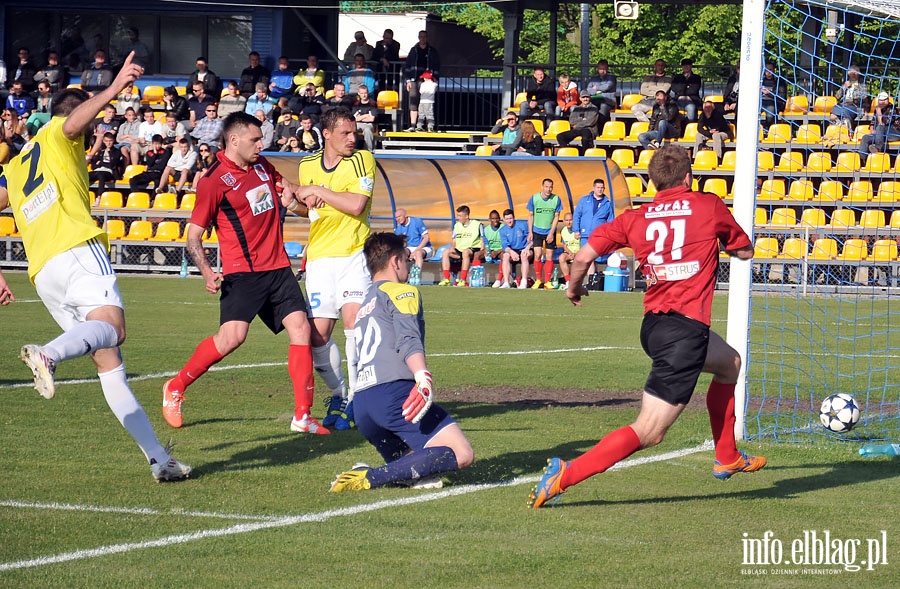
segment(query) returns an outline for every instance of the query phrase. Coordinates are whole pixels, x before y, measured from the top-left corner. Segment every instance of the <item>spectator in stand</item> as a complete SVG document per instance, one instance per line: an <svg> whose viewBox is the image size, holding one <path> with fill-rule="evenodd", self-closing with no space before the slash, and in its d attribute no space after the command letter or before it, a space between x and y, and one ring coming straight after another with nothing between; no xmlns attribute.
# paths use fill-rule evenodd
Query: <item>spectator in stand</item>
<svg viewBox="0 0 900 589"><path fill-rule="evenodd" d="M724 141L733 139L733 134L730 126L721 111L717 108L710 98L707 98L703 104L703 108L699 118L697 134L693 150L694 157L706 146L708 141L712 141L712 148L721 162L723 154L723 147Z"/></svg>
<svg viewBox="0 0 900 589"><path fill-rule="evenodd" d="M632 107L632 112L636 117L638 121L649 122L650 118L648 115L654 108L657 103L656 96L658 92L662 91L668 95L671 88L672 81L672 77L665 73L666 63L663 59L658 59L654 64L654 73L647 75L643 80L641 85L640 92L644 98Z"/></svg>
<svg viewBox="0 0 900 589"><path fill-rule="evenodd" d="M284 97L289 97L293 94L295 73L290 68L289 59L285 56L279 57L277 69L271 74L269 86L269 95L277 99Z"/></svg>
<svg viewBox="0 0 900 589"><path fill-rule="evenodd" d="M7 148L6 150L9 158L15 157L25 145L28 139L27 129L24 120L20 118L16 110L12 108L7 108L0 113L3 123L3 138Z"/></svg>
<svg viewBox="0 0 900 589"><path fill-rule="evenodd" d="M585 245L594 229L613 220L615 211L610 199L605 195L605 181L597 177L593 182L591 192L580 198L576 205L573 217L572 230L574 237L578 238L580 245ZM605 263L609 256L605 255L596 259L594 262ZM590 274L596 273L596 267L590 268ZM569 278L567 274L565 278L568 283Z"/></svg>
<svg viewBox="0 0 900 589"><path fill-rule="evenodd" d="M354 59L357 54L363 54L365 63L371 61L374 53L374 47L368 44L363 31L356 31L354 35L354 41L347 48L344 53L343 60L346 63L353 63Z"/></svg>
<svg viewBox="0 0 900 589"><path fill-rule="evenodd" d="M134 52L133 62L144 68L144 75L151 74L151 53L149 48L144 42L140 40L140 32L138 28L134 27L130 27L127 31L128 38L122 45L119 52L120 58L117 62L120 66L123 60L132 52Z"/></svg>
<svg viewBox="0 0 900 589"><path fill-rule="evenodd" d="M576 84L570 80L570 76L564 72L559 75L559 84L556 92L557 96L554 114L557 119L568 118L570 113L570 109L579 104L579 92Z"/></svg>
<svg viewBox="0 0 900 589"><path fill-rule="evenodd" d="M557 142L560 147L568 146L575 138L580 138L582 148L594 147L594 141L598 133L598 126L600 118L599 110L591 101L591 94L587 89L580 92L580 104L572 109L569 116L570 130L557 134Z"/></svg>
<svg viewBox="0 0 900 589"><path fill-rule="evenodd" d="M406 80L406 90L408 94L410 125L407 132L416 131L420 98L420 86L423 80L422 75L425 71L431 71L433 80L437 83L440 73L440 59L438 53L428 42L427 32L423 30L418 32L418 43L411 48L406 59L404 73Z"/></svg>
<svg viewBox="0 0 900 589"><path fill-rule="evenodd" d="M164 148L163 141L163 137L158 134L152 136L145 154L141 156L140 163L146 166L146 170L132 177L129 181L130 191L142 191L147 189L150 184L154 184L159 185L162 173L166 166L171 155L171 149Z"/></svg>
<svg viewBox="0 0 900 589"><path fill-rule="evenodd" d="M219 117L224 119L227 115L233 112L245 111L247 99L239 94L237 81L232 80L227 83L227 92L219 99L218 111Z"/></svg>
<svg viewBox="0 0 900 589"><path fill-rule="evenodd" d="M89 54L79 26L74 26L69 29L65 29L62 33L61 45L62 63L71 71L82 71L88 60Z"/></svg>
<svg viewBox="0 0 900 589"><path fill-rule="evenodd" d="M286 143L281 147L280 152L297 153L306 153L303 149L300 143L300 139L296 136L289 137Z"/></svg>
<svg viewBox="0 0 900 589"><path fill-rule="evenodd" d="M696 122L698 111L702 103L700 95L702 84L702 79L692 71L693 64L693 60L686 58L681 60L682 73L677 74L673 77L671 87L671 93L678 107L686 111L686 117L689 122Z"/></svg>
<svg viewBox="0 0 900 589"><path fill-rule="evenodd" d="M527 100L520 104L520 116L523 120L533 116L540 116L543 112L545 122L551 118L556 109L556 99L557 95L555 81L547 75L543 67L536 67L533 72L533 76L528 82L525 89Z"/></svg>
<svg viewBox="0 0 900 589"><path fill-rule="evenodd" d="M106 53L102 50L97 50L94 55L94 61L91 66L83 71L81 81L82 88L91 96L100 91L106 88L112 83L114 76L112 69L106 63Z"/></svg>
<svg viewBox="0 0 900 589"><path fill-rule="evenodd" d="M293 79L297 94L305 90L307 84L312 83L315 88L317 93L324 96L325 90L325 71L318 67L318 59L316 55L309 55L307 61L307 68L298 72Z"/></svg>
<svg viewBox="0 0 900 589"><path fill-rule="evenodd" d="M570 275L570 265L581 246L579 236L573 230L573 214L566 212L563 217L563 227L560 232L560 239L563 249L558 258L558 262L562 279L557 287L561 290L566 289L562 282L568 282Z"/></svg>
<svg viewBox="0 0 900 589"><path fill-rule="evenodd" d="M293 112L309 115L312 119L314 124L317 124L325 106L325 99L323 94L319 93L314 83L310 82L306 84L305 88L290 100L289 105Z"/></svg>
<svg viewBox="0 0 900 589"><path fill-rule="evenodd" d="M838 102L833 108L830 114L830 122L837 124L841 124L852 130L863 106L863 102L868 98L865 84L860 78L860 71L858 65L851 65L848 70L847 79L838 90L835 96Z"/></svg>
<svg viewBox="0 0 900 589"><path fill-rule="evenodd" d="M207 105L204 118L196 123L191 133L191 137L195 140L197 144L206 144L213 155L220 149L220 144L223 127L223 120L219 119L216 104Z"/></svg>
<svg viewBox="0 0 900 589"><path fill-rule="evenodd" d="M346 94L346 87L342 82L338 82L334 85L332 98L326 100L324 105L321 110L323 114L335 108L342 107L347 108L348 110L352 108L354 101L351 97Z"/></svg>
<svg viewBox="0 0 900 589"><path fill-rule="evenodd" d="M5 104L5 108L10 109L15 109L19 117L24 116L28 117L35 107L33 98L25 91L21 81L14 81L11 85L9 94Z"/></svg>
<svg viewBox="0 0 900 589"><path fill-rule="evenodd" d="M214 164L218 161L214 151L208 144L200 143L198 147L198 157L196 167L197 170L191 183L194 190L195 190L199 182L209 171Z"/></svg>
<svg viewBox="0 0 900 589"><path fill-rule="evenodd" d="M589 81L586 89L591 95L591 103L598 107L602 123L610 120L610 112L615 109L617 105L616 97L617 85L617 79L615 75L609 72L609 68L607 60L600 59L596 64L597 75L592 77Z"/></svg>
<svg viewBox="0 0 900 589"><path fill-rule="evenodd" d="M357 131L363 133L363 140L366 150L374 151L375 147L375 142L376 122L380 111L374 101L370 100L369 89L365 84L358 87L358 94L357 99L351 110L354 118L357 124Z"/></svg>
<svg viewBox="0 0 900 589"><path fill-rule="evenodd" d="M139 136L136 140L132 141L131 148L131 161L139 160L150 150L153 137L159 135L161 144L163 141L164 125L159 121L155 120L153 110L148 107L146 107L141 110L142 121L139 126Z"/></svg>
<svg viewBox="0 0 900 589"><path fill-rule="evenodd" d="M217 107L215 98L207 93L204 84L198 81L192 87L192 96L186 101L190 110L190 122L185 126L191 129L201 120L205 117L208 110L211 107L217 111Z"/></svg>
<svg viewBox="0 0 900 589"><path fill-rule="evenodd" d="M205 89L206 94L216 97L221 96L221 82L217 75L213 71L208 68L208 61L206 57L201 56L196 59L196 70L188 77L188 87L192 88L196 82L201 82Z"/></svg>
<svg viewBox="0 0 900 589"><path fill-rule="evenodd" d="M399 71L399 67L400 55L399 57L400 44L394 38L394 32L390 29L384 29L383 38L376 43L373 51L372 59L375 63L375 70L378 75L379 90L396 90L397 86L397 78Z"/></svg>
<svg viewBox="0 0 900 589"><path fill-rule="evenodd" d="M764 118L763 125L767 132L771 125L777 122L777 116L783 109L786 102L786 85L783 81L780 75L776 73L774 62L766 62L761 83L761 107Z"/></svg>
<svg viewBox="0 0 900 589"><path fill-rule="evenodd" d="M52 96L50 83L46 80L42 80L38 84L37 96L35 100L35 106L27 120L26 125L29 136L33 137L43 125L47 124L51 118L51 112Z"/></svg>
<svg viewBox="0 0 900 589"><path fill-rule="evenodd" d="M161 133L163 137L163 143L167 146L173 145L188 135L188 131L185 125L182 121L178 121L171 113L167 113L164 118L164 123L161 127Z"/></svg>
<svg viewBox="0 0 900 589"><path fill-rule="evenodd" d="M300 127L297 131L297 138L300 140L301 151L312 153L318 151L323 148L324 140L320 129L316 125L315 127L311 116L306 114L301 114L299 118Z"/></svg>
<svg viewBox="0 0 900 589"><path fill-rule="evenodd" d="M176 144L163 172L158 186L155 192L158 194L166 190L169 176L175 177L176 181L175 191L180 200L185 191L185 187L191 180L196 167L198 153L191 148L190 140L183 138L176 143Z"/></svg>
<svg viewBox="0 0 900 589"><path fill-rule="evenodd" d="M263 147L263 151L271 150L274 142L274 126L269 120L265 111L261 109L257 109L253 114L254 117L262 123L260 129L262 136L261 140Z"/></svg>
<svg viewBox="0 0 900 589"><path fill-rule="evenodd" d="M273 149L277 149L281 150L287 144L289 139L295 136L300 127L299 120L295 119L290 108L284 108L277 120L274 129L274 142Z"/></svg>
<svg viewBox="0 0 900 589"><path fill-rule="evenodd" d="M359 86L364 85L373 90L375 89L375 77L374 73L367 65L363 55L360 53L353 57L353 62L354 66L349 71L344 81L347 93L351 98L355 99Z"/></svg>
<svg viewBox="0 0 900 589"><path fill-rule="evenodd" d="M2 58L0 58L0 104L5 104L6 99L8 95L7 86L7 70L6 65Z"/></svg>
<svg viewBox="0 0 900 589"><path fill-rule="evenodd" d="M522 134L520 143L518 148L509 154L515 156L540 156L544 155L544 145L542 137L537 131L533 122L525 120L521 125Z"/></svg>
<svg viewBox="0 0 900 589"><path fill-rule="evenodd" d="M504 278L498 288L511 288L512 273L515 265L521 263L521 270L519 274L518 289L528 289L528 275L530 271L530 262L534 257L527 222L523 220L517 221L511 208L503 211L503 220L504 226L500 228L501 244L503 249L501 265L501 273Z"/></svg>
<svg viewBox="0 0 900 589"><path fill-rule="evenodd" d="M106 133L112 133L114 139L118 130L119 123L116 118L115 107L108 103L104 108L103 117L94 121L94 130L90 150L87 156L89 162L100 150L103 144L103 140Z"/></svg>
<svg viewBox="0 0 900 589"><path fill-rule="evenodd" d="M249 52L249 67L243 69L240 78L240 91L243 96L250 97L257 89L260 82L267 90L270 79L270 74L269 70L260 64L260 55L255 51Z"/></svg>
<svg viewBox="0 0 900 589"><path fill-rule="evenodd" d="M15 73L12 77L12 82L18 81L22 83L22 87L26 93L32 93L36 87L36 80L34 79L37 69L30 59L30 51L25 47L20 47L18 51L19 62L16 67ZM108 85L112 78L106 83Z"/></svg>
<svg viewBox="0 0 900 589"><path fill-rule="evenodd" d="M492 146L492 150L494 154L505 155L510 155L517 151L522 142L523 132L522 128L519 124L519 120L518 113L510 109L504 118L499 120L491 130L490 134L494 135L502 132L502 139L500 143Z"/></svg>
<svg viewBox="0 0 900 589"><path fill-rule="evenodd" d="M870 153L879 153L884 152L889 141L900 141L900 116L895 105L891 104L889 95L885 92L877 94L873 120L875 128L875 133L863 135L860 145L860 150L865 158Z"/></svg>
<svg viewBox="0 0 900 589"><path fill-rule="evenodd" d="M0 112L0 116L4 119L3 124L0 124L0 166L6 165L14 155L13 148L9 140L6 135L6 130L5 119L6 115L5 111Z"/></svg>
<svg viewBox="0 0 900 589"><path fill-rule="evenodd" d="M725 115L734 114L736 124L738 110L739 85L740 63L737 63L732 73L727 81L724 93L723 102L723 111Z"/></svg>
<svg viewBox="0 0 900 589"><path fill-rule="evenodd" d="M165 113L173 115L176 121L183 122L186 126L190 126L191 116L191 110L187 98L179 95L175 86L168 86L164 88L163 97Z"/></svg>
<svg viewBox="0 0 900 589"><path fill-rule="evenodd" d="M644 149L658 149L665 138L676 138L680 136L681 132L680 124L681 116L677 105L670 101L667 92L661 90L656 93L656 105L652 108L649 131L639 134L638 139Z"/></svg>
<svg viewBox="0 0 900 589"><path fill-rule="evenodd" d="M52 50L48 52L48 63L34 74L33 79L36 84L46 80L50 85L51 93L54 93L66 86L67 75L65 69L59 64L59 54Z"/></svg>
<svg viewBox="0 0 900 589"><path fill-rule="evenodd" d="M116 115L123 118L128 108L132 108L136 112L140 109L141 101L139 94L135 90L133 84L129 84L117 97L117 101L115 106L116 110Z"/></svg>
<svg viewBox="0 0 900 589"><path fill-rule="evenodd" d="M419 217L408 216L407 211L402 208L398 208L395 213L396 224L394 229L394 233L406 237L405 245L408 253L408 259L420 268L423 266L425 260L432 256L433 250L428 230L423 221Z"/></svg>
<svg viewBox="0 0 900 589"><path fill-rule="evenodd" d="M89 184L97 183L97 194L106 191L108 185L114 186L117 180L121 179L125 160L120 152L115 146L116 135L110 131L103 135L102 145L98 151L91 159L91 170L89 174Z"/></svg>
<svg viewBox="0 0 900 589"><path fill-rule="evenodd" d="M432 72L426 70L422 75L422 80L419 86L420 99L419 100L419 113L416 126L416 131L423 131L423 128L432 134L436 129L435 105L438 86L433 77Z"/></svg>
<svg viewBox="0 0 900 589"><path fill-rule="evenodd" d="M131 147L137 142L140 137L140 126L141 122L137 119L137 114L134 108L128 107L125 112L125 121L120 124L118 130L116 137L116 146L121 152L126 163L135 164L139 164L139 156L133 157Z"/></svg>
<svg viewBox="0 0 900 589"><path fill-rule="evenodd" d="M255 114L258 110L262 110L267 117L276 104L276 100L267 95L267 85L263 83L257 83L254 94L248 98L245 108L245 112L249 114Z"/></svg>

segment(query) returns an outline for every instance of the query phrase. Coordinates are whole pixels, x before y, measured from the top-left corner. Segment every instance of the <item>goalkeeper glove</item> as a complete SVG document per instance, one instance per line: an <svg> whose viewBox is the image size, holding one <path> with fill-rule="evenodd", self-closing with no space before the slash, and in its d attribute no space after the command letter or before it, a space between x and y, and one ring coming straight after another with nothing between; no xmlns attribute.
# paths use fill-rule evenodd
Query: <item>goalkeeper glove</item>
<svg viewBox="0 0 900 589"><path fill-rule="evenodd" d="M420 370L415 373L415 377L416 385L412 388L408 397L402 407L402 414L407 422L417 423L422 419L432 405L433 397L433 386L432 377L429 371L425 370Z"/></svg>

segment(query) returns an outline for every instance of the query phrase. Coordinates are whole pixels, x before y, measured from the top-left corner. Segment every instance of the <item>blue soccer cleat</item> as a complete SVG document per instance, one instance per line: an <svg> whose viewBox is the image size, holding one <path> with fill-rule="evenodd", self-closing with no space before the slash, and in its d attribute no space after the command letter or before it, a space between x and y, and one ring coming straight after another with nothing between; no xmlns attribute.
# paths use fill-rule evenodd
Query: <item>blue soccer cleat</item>
<svg viewBox="0 0 900 589"><path fill-rule="evenodd" d="M547 465L544 469L541 479L533 489L529 497L528 504L530 508L536 509L546 504L552 504L557 502L564 491L561 487L561 478L569 463L555 457L548 459Z"/></svg>

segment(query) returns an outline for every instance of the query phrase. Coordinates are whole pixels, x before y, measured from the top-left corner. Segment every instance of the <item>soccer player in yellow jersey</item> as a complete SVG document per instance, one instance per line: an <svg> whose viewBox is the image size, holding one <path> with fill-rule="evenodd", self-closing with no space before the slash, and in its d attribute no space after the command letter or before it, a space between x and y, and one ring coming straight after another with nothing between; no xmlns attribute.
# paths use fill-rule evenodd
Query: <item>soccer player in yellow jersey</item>
<svg viewBox="0 0 900 589"><path fill-rule="evenodd" d="M565 282L568 282L570 275L570 266L581 246L579 235L573 232L572 228L573 222L573 217L572 213L565 213L563 220L564 225L560 233L561 240L564 250L560 255L558 260L559 264L560 272L563 276ZM562 282L559 286L560 290L564 289Z"/></svg>
<svg viewBox="0 0 900 589"><path fill-rule="evenodd" d="M313 327L312 338L314 366L332 392L323 426L347 430L353 426L352 393L356 380L358 353L354 335L355 317L371 281L362 249L370 233L369 216L374 185L375 163L373 153L356 149L356 122L348 109L340 107L324 113L321 119L324 142L324 149L302 159L299 168L299 188L295 195L296 200L307 207L310 223L309 239L307 249L306 284ZM349 391L343 379L339 349L331 337L339 313L344 329L349 381Z"/></svg>
<svg viewBox="0 0 900 589"><path fill-rule="evenodd" d="M88 175L84 153L84 134L102 108L142 74L143 68L132 62L134 55L132 51L112 84L92 97L80 89L66 89L53 96L51 120L3 170L0 180L0 210L11 206L29 261L28 274L44 304L64 333L44 346L24 345L20 357L32 371L37 391L48 400L55 395L54 371L56 363L89 354L97 367L102 390L110 408L144 453L156 481L184 479L191 473L191 467L176 461L159 442L145 412L130 390L119 348L126 338L123 304L108 256L108 235L93 221L88 186ZM13 297L4 280L0 279L0 303L8 302Z"/></svg>

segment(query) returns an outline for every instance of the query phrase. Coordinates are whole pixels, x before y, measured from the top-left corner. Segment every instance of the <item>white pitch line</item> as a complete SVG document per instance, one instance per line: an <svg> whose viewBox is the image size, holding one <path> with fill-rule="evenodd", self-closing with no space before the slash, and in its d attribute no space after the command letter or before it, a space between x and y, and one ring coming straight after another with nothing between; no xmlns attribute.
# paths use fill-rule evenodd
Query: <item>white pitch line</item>
<svg viewBox="0 0 900 589"><path fill-rule="evenodd" d="M48 503L10 500L0 500L0 508L5 507L29 509L55 510L103 513L115 513L139 515L158 515L169 516L173 515L203 518L212 518L236 520L269 521L284 517L279 515L265 516L260 516L184 510L175 508L168 510L158 510L150 508L135 508L108 506L96 506L69 504L52 502Z"/></svg>
<svg viewBox="0 0 900 589"><path fill-rule="evenodd" d="M291 526L304 523L319 523L334 518L354 515L383 509L428 502L497 488L537 482L541 477L532 475L503 482L460 486L441 491L398 499L384 500L372 503L335 509L317 513L282 517L259 522L238 524L228 527L167 536L159 539L110 545L49 556L0 564L0 572L41 566L123 553L143 549L183 544L204 539L241 534L262 530ZM610 471L673 459L713 449L713 444L708 440L698 446L651 456L629 459L613 466Z"/></svg>

